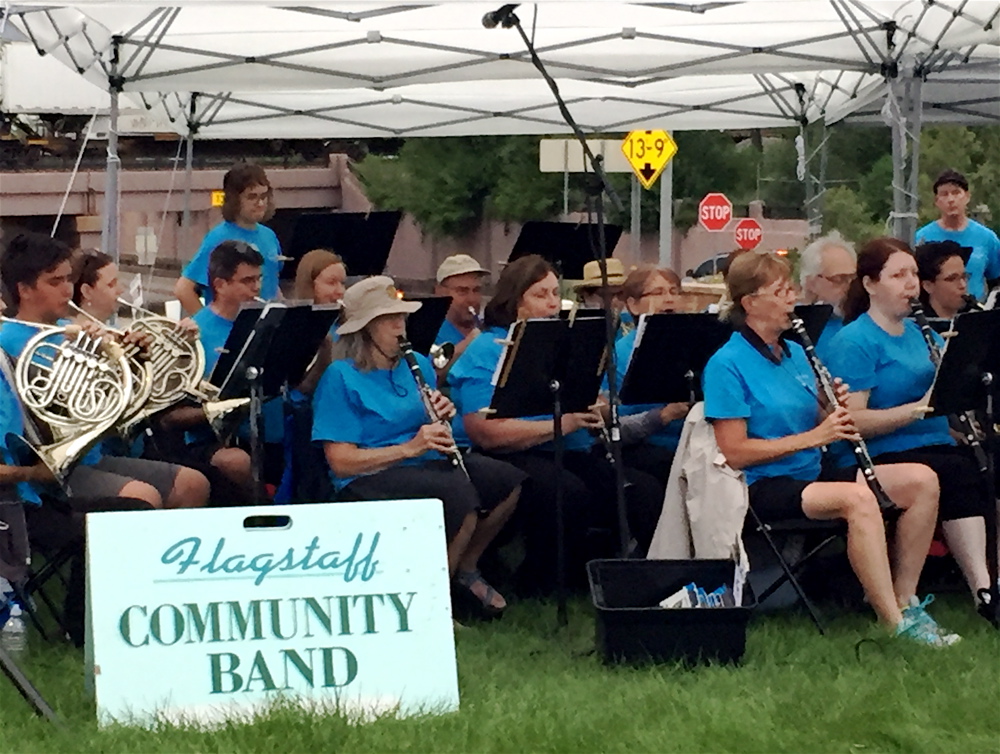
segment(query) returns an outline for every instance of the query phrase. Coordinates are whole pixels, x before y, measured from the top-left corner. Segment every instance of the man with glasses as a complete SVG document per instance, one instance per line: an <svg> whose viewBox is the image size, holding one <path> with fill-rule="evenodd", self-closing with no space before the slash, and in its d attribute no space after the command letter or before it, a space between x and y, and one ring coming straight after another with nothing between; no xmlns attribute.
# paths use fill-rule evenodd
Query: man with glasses
<svg viewBox="0 0 1000 754"><path fill-rule="evenodd" d="M480 313L482 305L483 283L490 273L469 255L457 254L446 258L437 269L435 295L452 297L451 303L445 319L435 339L435 345L450 343L455 346L455 352L452 362L460 356L468 345L480 334Z"/></svg>
<svg viewBox="0 0 1000 754"><path fill-rule="evenodd" d="M262 224L274 214L273 191L265 172L260 166L241 162L228 171L223 179L224 200L222 211L224 221L208 232L194 257L184 269L175 286L174 293L191 316L203 307L199 296L204 295L206 305L212 301L214 295L209 280L209 258L213 250L223 241L242 241L260 253L264 259L263 274L260 295L267 300L278 298L281 257L279 243L274 231Z"/></svg>
<svg viewBox="0 0 1000 754"><path fill-rule="evenodd" d="M933 184L935 204L941 215L939 219L924 226L917 231L916 244L941 241L952 241L963 247L971 249L970 255L966 261L966 270L969 274L968 292L980 301L984 301L990 288L1000 280L1000 240L996 233L967 216L967 209L971 197L968 182L964 175L954 170L949 169L942 172Z"/></svg>
<svg viewBox="0 0 1000 754"><path fill-rule="evenodd" d="M851 282L856 276L857 265L855 247L837 232L833 232L817 239L804 248L800 260L800 282L802 289L801 304L828 304L834 306L834 311L816 344L816 351L821 360L826 361L825 351L834 335L844 326L842 306Z"/></svg>

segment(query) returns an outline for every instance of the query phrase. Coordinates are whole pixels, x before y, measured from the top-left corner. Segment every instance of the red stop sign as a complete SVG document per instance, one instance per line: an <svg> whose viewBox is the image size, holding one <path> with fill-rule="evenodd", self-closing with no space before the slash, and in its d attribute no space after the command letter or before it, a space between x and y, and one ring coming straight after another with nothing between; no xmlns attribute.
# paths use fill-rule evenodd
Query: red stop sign
<svg viewBox="0 0 1000 754"><path fill-rule="evenodd" d="M706 230L715 232L724 230L732 218L732 202L722 193L713 192L706 195L700 202L698 214L699 222Z"/></svg>
<svg viewBox="0 0 1000 754"><path fill-rule="evenodd" d="M743 218L736 225L734 234L736 243L740 248L749 250L758 246L762 239L762 228L756 219L750 218Z"/></svg>

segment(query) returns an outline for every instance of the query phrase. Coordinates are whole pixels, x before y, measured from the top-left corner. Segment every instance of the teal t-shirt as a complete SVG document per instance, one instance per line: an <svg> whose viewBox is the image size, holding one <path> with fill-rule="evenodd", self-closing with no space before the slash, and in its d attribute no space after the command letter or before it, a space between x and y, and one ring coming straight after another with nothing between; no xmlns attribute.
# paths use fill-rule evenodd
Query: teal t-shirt
<svg viewBox="0 0 1000 754"><path fill-rule="evenodd" d="M409 442L429 420L414 378L405 362L401 361L393 369L359 370L353 360L333 361L322 375L313 397L313 441L353 444L360 448L382 448ZM415 354L425 381L432 388L436 387L436 376L430 361L421 354ZM402 465L419 465L445 457L436 451L429 451L418 457L401 461ZM338 491L358 477L341 478L331 476Z"/></svg>
<svg viewBox="0 0 1000 754"><path fill-rule="evenodd" d="M872 409L886 409L917 401L925 394L933 382L935 370L919 326L911 320L904 321L904 334L897 336L888 334L866 313L842 329L832 341L827 365L832 374L848 384L852 392L869 391L868 407ZM915 421L890 433L865 439L870 453L874 457L883 453L904 451L934 445L955 445L949 431L947 417L932 417ZM836 461L846 467L853 461L847 453L840 453ZM935 332L935 338L942 347L944 341Z"/></svg>
<svg viewBox="0 0 1000 754"><path fill-rule="evenodd" d="M245 242L260 252L264 259L262 272L261 297L270 300L277 298L279 287L279 276L282 264L280 260L280 247L276 234L268 227L259 223L252 231L226 220L210 230L204 238L196 254L183 269L182 276L202 286L206 305L212 300L213 296L209 282L208 269L211 252L223 241L234 240Z"/></svg>
<svg viewBox="0 0 1000 754"><path fill-rule="evenodd" d="M797 343L785 340L780 360L776 362L766 357L740 332L734 332L726 344L710 358L703 374L705 414L707 419L746 419L748 438L776 439L805 432L818 425L818 390L815 377L804 351ZM821 465L821 451L817 448L803 450L773 461L746 467L744 473L748 486L761 479L784 476L806 481L814 481L819 477Z"/></svg>

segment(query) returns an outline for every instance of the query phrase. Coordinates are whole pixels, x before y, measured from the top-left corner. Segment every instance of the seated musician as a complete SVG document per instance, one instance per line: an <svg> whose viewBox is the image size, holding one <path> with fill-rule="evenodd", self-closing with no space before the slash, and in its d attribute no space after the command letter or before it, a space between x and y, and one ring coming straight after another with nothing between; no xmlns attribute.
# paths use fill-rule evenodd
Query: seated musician
<svg viewBox="0 0 1000 754"><path fill-rule="evenodd" d="M857 276L851 285L845 305L846 325L831 343L829 369L852 386L849 406L862 435L868 439L869 450L876 463L919 463L934 469L940 484L940 515L942 533L975 598L983 603L981 592L989 586L985 546L986 479L977 466L968 447L957 445L950 433L947 417L928 417L927 404L936 369L919 326L910 317L912 300L919 291L917 263L907 244L887 237L868 242L859 252ZM943 339L935 333L931 337L943 348Z"/></svg>
<svg viewBox="0 0 1000 754"><path fill-rule="evenodd" d="M787 263L776 255L749 253L734 259L726 281L732 306L728 315L737 329L726 344L709 360L703 375L706 417L712 422L717 442L730 467L744 470L752 507L765 521L802 516L811 519L843 519L847 524L849 561L881 623L898 635L936 647L952 643L959 638L940 629L914 596L933 533L937 511L938 485L931 469L914 463L877 467L877 477L888 496L902 511L895 526L891 565L886 543L886 528L875 497L856 468L821 469L821 448L839 440L855 440L859 437L850 412L842 404L822 416L816 377L801 346L780 337L789 328L796 297ZM839 398L846 399L845 385L838 385Z"/></svg>
<svg viewBox="0 0 1000 754"><path fill-rule="evenodd" d="M405 318L422 304L399 299L391 278L378 276L365 279L347 290L334 360L323 375L315 394L313 440L321 443L342 498L361 500L435 498L443 500L449 568L457 588L470 592L486 614L497 614L506 607L505 599L482 578L477 561L516 507L524 474L505 463L470 452L462 457L467 474L448 459L457 453L449 425L430 419L413 374L401 357L400 338L405 336ZM454 405L434 388L437 382L429 360L417 353L416 358L431 395L435 414L449 420L454 414Z"/></svg>
<svg viewBox="0 0 1000 754"><path fill-rule="evenodd" d="M38 325L53 326L69 324L70 304L73 293L71 250L60 241L36 234L23 234L12 239L0 261L0 277L11 311L16 311L17 322L6 322L0 330L0 345L12 359L17 359L27 343L39 330ZM105 455L96 447L69 473L68 484L74 495L89 498L118 496L142 500L157 508L199 507L206 503L209 490L208 480L201 473L178 465L147 460Z"/></svg>
<svg viewBox="0 0 1000 754"><path fill-rule="evenodd" d="M971 254L971 248L961 246L953 241L927 242L916 247L914 254L917 261L920 289L919 298L927 317L935 317L951 319L961 313L980 310L980 305L968 291L969 276L966 270L966 264Z"/></svg>
<svg viewBox="0 0 1000 754"><path fill-rule="evenodd" d="M619 339L635 328L635 321L631 313L623 307L622 288L626 278L625 269L621 260L609 257L606 261L608 283L607 290L613 309L619 318L617 337ZM599 261L593 260L586 263L583 268L583 279L576 285L577 307L588 309L604 309L604 290Z"/></svg>
<svg viewBox="0 0 1000 754"><path fill-rule="evenodd" d="M601 430L604 420L596 410L563 415L562 424L565 451L562 471L557 471L554 455L552 415L503 419L488 418L481 411L489 406L493 392L492 378L503 351L502 342L510 325L521 319L557 317L560 307L559 283L551 265L539 255L527 255L506 266L499 277L493 299L485 307L485 329L450 369L449 382L463 422L456 432L460 444L468 443L518 467L530 476L530 486L518 511L526 541L526 557L517 575L523 592L545 592L552 588L557 563L551 543L555 542L555 479L561 473L566 513L567 565L574 580L582 578L589 528L617 532L618 520L614 469L602 448L597 448L591 431ZM641 550L647 548L662 507L662 489L656 478L626 467L626 501L631 531Z"/></svg>
<svg viewBox="0 0 1000 754"><path fill-rule="evenodd" d="M683 425L683 420L690 408L689 403L681 402L664 405L624 405L620 408L623 450L623 458L627 466L643 471L659 479L665 488ZM672 270L642 267L629 273L622 287L621 296L627 311L637 323L641 315L674 312L680 292L680 279ZM619 391L625 376L629 360L635 345L636 331L632 330L616 343L616 362Z"/></svg>
<svg viewBox="0 0 1000 754"><path fill-rule="evenodd" d="M450 342L455 350L448 366L456 360L480 333L480 315L483 299L483 286L489 279L490 273L468 254L458 254L447 257L439 266L436 273L435 296L451 296L451 302L445 318L434 340L434 344L440 346ZM443 378L447 371L447 367L438 370L439 379Z"/></svg>
<svg viewBox="0 0 1000 754"><path fill-rule="evenodd" d="M302 301L311 301L317 305L332 305L341 303L345 291L346 267L341 257L332 251L325 249L314 249L303 255L297 264L293 298ZM314 391L316 384L330 362L332 345L337 340L336 323L331 328L329 336L320 348L315 360L300 384L295 389L308 396Z"/></svg>
<svg viewBox="0 0 1000 754"><path fill-rule="evenodd" d="M803 250L800 260L800 281L802 288L801 303L806 304L829 304L835 308L815 344L817 354L823 361L829 357L828 349L833 337L844 326L843 305L850 283L856 275L856 252L852 244L834 231L813 241Z"/></svg>

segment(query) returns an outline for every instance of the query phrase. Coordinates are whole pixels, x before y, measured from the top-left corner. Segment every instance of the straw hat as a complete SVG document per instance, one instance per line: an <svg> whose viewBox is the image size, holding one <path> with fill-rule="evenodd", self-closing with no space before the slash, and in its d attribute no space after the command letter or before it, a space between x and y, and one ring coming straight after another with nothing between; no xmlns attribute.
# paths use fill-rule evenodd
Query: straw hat
<svg viewBox="0 0 1000 754"><path fill-rule="evenodd" d="M602 281L599 260L593 260L585 264L583 268L584 279L576 285L577 290L602 287ZM608 284L612 286L618 286L623 285L626 279L625 269L621 260L614 258L606 259Z"/></svg>
<svg viewBox="0 0 1000 754"><path fill-rule="evenodd" d="M337 329L337 335L344 335L360 331L376 317L392 314L411 314L421 307L421 302L405 301L401 299L392 279L387 276L374 276L363 280L348 288L343 299L343 323Z"/></svg>
<svg viewBox="0 0 1000 754"><path fill-rule="evenodd" d="M485 269L472 257L465 254L458 254L447 257L439 266L436 275L436 279L439 284L449 277L462 274L474 273L487 275L491 274Z"/></svg>

